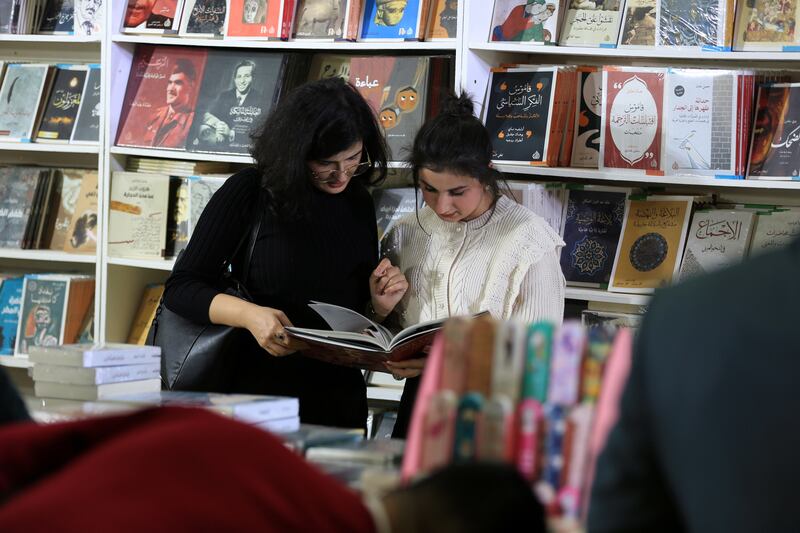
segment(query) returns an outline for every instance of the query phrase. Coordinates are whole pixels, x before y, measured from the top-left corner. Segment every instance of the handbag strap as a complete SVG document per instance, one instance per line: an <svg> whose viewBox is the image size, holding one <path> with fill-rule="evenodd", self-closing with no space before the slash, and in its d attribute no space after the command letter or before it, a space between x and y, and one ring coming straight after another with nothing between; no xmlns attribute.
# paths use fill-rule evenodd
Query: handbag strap
<svg viewBox="0 0 800 533"><path fill-rule="evenodd" d="M254 250L262 223L264 210L261 200L263 195L259 194L259 201L256 203L254 220L252 221L248 232L243 235L233 252L223 263L222 276L232 279L240 289L247 293L245 286L249 278L250 267ZM246 242L247 244L246 255L243 257L241 278L231 274L231 265Z"/></svg>

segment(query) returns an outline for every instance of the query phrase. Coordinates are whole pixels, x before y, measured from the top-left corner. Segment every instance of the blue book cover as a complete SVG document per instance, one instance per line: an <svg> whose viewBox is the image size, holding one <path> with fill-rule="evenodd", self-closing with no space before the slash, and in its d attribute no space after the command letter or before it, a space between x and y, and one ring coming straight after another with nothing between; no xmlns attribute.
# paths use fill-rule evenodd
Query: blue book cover
<svg viewBox="0 0 800 533"><path fill-rule="evenodd" d="M419 28L421 4L421 0L365 0L361 30L361 39L419 39Z"/></svg>
<svg viewBox="0 0 800 533"><path fill-rule="evenodd" d="M0 288L0 355L13 355L17 330L20 314L20 308L23 279L22 277L4 279Z"/></svg>
<svg viewBox="0 0 800 533"><path fill-rule="evenodd" d="M610 279L623 222L627 190L596 190L588 189L570 189L563 238L566 244L561 253L561 266L568 285L598 286L607 285Z"/></svg>

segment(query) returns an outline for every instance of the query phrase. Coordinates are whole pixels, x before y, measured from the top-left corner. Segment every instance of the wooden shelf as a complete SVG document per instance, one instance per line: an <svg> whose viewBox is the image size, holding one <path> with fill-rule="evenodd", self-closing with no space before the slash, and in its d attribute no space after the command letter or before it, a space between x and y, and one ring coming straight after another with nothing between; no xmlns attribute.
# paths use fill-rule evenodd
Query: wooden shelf
<svg viewBox="0 0 800 533"><path fill-rule="evenodd" d="M36 143L4 142L0 141L0 151L14 151L35 152L58 153L96 154L100 153L100 145L95 145L44 143Z"/></svg>
<svg viewBox="0 0 800 533"><path fill-rule="evenodd" d="M378 42L373 41L365 42L332 42L305 40L275 41L262 41L243 39L198 39L167 36L156 36L117 34L112 37L112 42L121 43L153 44L211 47L275 49L280 50L316 50L328 53L340 52L377 51L438 51L455 53L457 43L444 41L400 41Z"/></svg>
<svg viewBox="0 0 800 533"><path fill-rule="evenodd" d="M558 178L568 178L582 180L616 182L641 185L681 185L745 189L787 190L800 191L800 181L780 181L736 179L727 179L708 177L686 176L651 176L640 174L581 168L556 168L514 164L506 164L495 162L495 167L503 173Z"/></svg>
<svg viewBox="0 0 800 533"><path fill-rule="evenodd" d="M611 303L625 304L630 305L647 305L652 295L619 293L611 292L605 290L576 287L566 287L566 299Z"/></svg>
<svg viewBox="0 0 800 533"><path fill-rule="evenodd" d="M500 43L478 42L473 41L468 45L471 51L507 52L529 54L561 56L574 56L629 59L634 58L657 59L729 61L747 62L752 61L783 61L787 62L800 60L800 52L760 51L719 51L687 49L678 50L667 47L656 47L643 49L621 48L601 48L534 45L518 43Z"/></svg>
<svg viewBox="0 0 800 533"><path fill-rule="evenodd" d="M123 266L156 270L171 271L175 263L175 259L150 260L146 259L108 257L107 260L108 264L112 265Z"/></svg>
<svg viewBox="0 0 800 533"><path fill-rule="evenodd" d="M27 358L10 356L0 356L0 366L12 368L29 368L33 366L33 364Z"/></svg>
<svg viewBox="0 0 800 533"><path fill-rule="evenodd" d="M0 259L18 259L34 261L41 261L70 263L93 264L97 262L97 258L95 254L73 254L59 251L43 250L34 250L12 249L0 248Z"/></svg>

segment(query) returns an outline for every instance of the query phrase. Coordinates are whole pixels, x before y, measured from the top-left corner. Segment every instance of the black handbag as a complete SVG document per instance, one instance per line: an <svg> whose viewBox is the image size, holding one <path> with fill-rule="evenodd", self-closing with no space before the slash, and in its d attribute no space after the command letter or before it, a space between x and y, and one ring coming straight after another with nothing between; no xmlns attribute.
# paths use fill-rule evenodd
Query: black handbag
<svg viewBox="0 0 800 533"><path fill-rule="evenodd" d="M229 392L233 369L230 358L235 357L241 336L249 334L247 330L224 325L208 324L197 324L169 310L161 299L145 344L161 347L161 371L162 389L213 392ZM253 252L261 224L261 218L259 214L248 233L243 236L232 255L222 264L221 281L223 292L248 301L253 301L244 284L247 282ZM247 249L242 262L241 277L237 278L231 271L232 262L247 241Z"/></svg>

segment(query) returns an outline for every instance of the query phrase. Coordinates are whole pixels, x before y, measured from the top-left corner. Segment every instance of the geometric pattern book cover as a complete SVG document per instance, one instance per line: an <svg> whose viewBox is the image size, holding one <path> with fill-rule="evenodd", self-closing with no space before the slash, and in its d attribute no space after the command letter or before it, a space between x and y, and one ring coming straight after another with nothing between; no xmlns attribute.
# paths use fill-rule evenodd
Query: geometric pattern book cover
<svg viewBox="0 0 800 533"><path fill-rule="evenodd" d="M635 169L657 173L661 170L663 103L665 70L657 68L619 67L604 67L603 76L603 101L602 108L605 120L601 141L603 160L601 167L621 169Z"/></svg>
<svg viewBox="0 0 800 533"><path fill-rule="evenodd" d="M736 74L730 71L723 71L692 69L680 70L676 69L669 72L667 76L665 115L665 171L676 174L717 175L729 176L735 173L736 137L735 133L737 113Z"/></svg>
<svg viewBox="0 0 800 533"><path fill-rule="evenodd" d="M546 146L549 136L554 97L553 93L557 74L553 68L543 68L537 70L508 72L502 71L491 72L488 100L485 112L485 125L492 140L493 152L492 159L508 162L541 162L547 160Z"/></svg>
<svg viewBox="0 0 800 533"><path fill-rule="evenodd" d="M121 146L164 148L184 150L188 134L195 116L195 106L206 62L207 51L203 48L167 46L138 45L134 54L122 108L116 143Z"/></svg>
<svg viewBox="0 0 800 533"><path fill-rule="evenodd" d="M618 292L639 293L651 293L657 288L669 286L678 273L694 199L692 196L650 196L645 198L628 200L623 228L613 269L609 290Z"/></svg>
<svg viewBox="0 0 800 533"><path fill-rule="evenodd" d="M795 180L800 179L800 83L759 85L750 155L748 177L752 179Z"/></svg>
<svg viewBox="0 0 800 533"><path fill-rule="evenodd" d="M561 268L568 284L597 287L608 284L612 269L622 227L627 190L618 189L614 191L610 190L583 188L585 189L570 189L564 226L563 240L567 243L561 251Z"/></svg>

